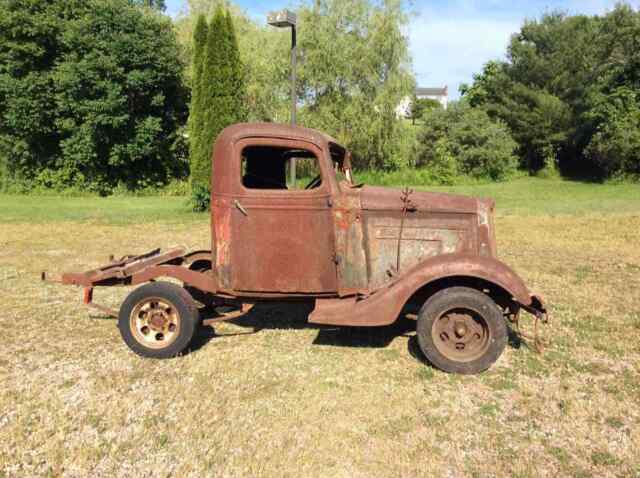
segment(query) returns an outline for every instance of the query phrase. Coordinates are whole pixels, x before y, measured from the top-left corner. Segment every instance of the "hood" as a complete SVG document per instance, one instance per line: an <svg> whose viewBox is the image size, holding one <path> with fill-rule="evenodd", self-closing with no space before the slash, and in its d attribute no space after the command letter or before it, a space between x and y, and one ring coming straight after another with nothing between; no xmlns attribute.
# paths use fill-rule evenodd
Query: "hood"
<svg viewBox="0 0 640 478"><path fill-rule="evenodd" d="M449 212L476 214L478 212L479 200L475 198L462 195L443 193L437 193L418 191L414 191L409 194L409 199L411 203L418 211ZM392 188L369 186L363 186L361 192L361 206L363 210L377 210L398 211L403 209L404 204L402 200L403 190Z"/></svg>

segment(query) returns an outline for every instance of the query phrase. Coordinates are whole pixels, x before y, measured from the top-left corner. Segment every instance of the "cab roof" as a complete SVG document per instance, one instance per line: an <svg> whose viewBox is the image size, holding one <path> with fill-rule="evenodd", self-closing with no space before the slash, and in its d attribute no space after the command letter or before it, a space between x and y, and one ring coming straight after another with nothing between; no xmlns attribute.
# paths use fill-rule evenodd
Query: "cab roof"
<svg viewBox="0 0 640 478"><path fill-rule="evenodd" d="M303 127L276 123L238 123L224 129L220 134L217 141L221 146L230 145L241 139L248 137L259 137L286 138L304 140L315 144L320 147L322 147L329 143L339 144L334 138L322 132L316 130Z"/></svg>
<svg viewBox="0 0 640 478"><path fill-rule="evenodd" d="M233 160L236 143L244 138L263 138L272 139L275 143L279 139L303 141L313 144L321 150L331 148L333 144L339 145L334 138L319 131L303 127L272 123L238 123L224 129L216 140L212 157L214 174L211 175L211 189L213 194L228 194L235 191L240 165Z"/></svg>

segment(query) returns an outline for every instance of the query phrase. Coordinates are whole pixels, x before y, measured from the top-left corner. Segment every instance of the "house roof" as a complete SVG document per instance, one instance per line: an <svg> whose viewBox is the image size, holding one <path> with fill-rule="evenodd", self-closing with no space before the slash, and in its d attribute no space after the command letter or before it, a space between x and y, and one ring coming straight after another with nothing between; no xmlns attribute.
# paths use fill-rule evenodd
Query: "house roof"
<svg viewBox="0 0 640 478"><path fill-rule="evenodd" d="M437 87L417 87L415 91L416 96L448 96L448 86L441 87L443 88Z"/></svg>

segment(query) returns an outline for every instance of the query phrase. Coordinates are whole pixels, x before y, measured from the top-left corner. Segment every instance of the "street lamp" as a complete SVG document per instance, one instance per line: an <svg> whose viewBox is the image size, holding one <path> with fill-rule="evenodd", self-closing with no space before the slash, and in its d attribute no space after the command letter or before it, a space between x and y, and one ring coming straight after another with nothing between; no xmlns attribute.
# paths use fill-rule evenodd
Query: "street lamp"
<svg viewBox="0 0 640 478"><path fill-rule="evenodd" d="M291 124L295 126L296 122L297 99L296 86L296 68L297 46L296 33L297 17L295 13L286 9L276 12L272 12L267 15L267 23L272 26L279 28L291 28L291 103ZM295 185L296 177L295 159L291 158L290 177L291 184Z"/></svg>

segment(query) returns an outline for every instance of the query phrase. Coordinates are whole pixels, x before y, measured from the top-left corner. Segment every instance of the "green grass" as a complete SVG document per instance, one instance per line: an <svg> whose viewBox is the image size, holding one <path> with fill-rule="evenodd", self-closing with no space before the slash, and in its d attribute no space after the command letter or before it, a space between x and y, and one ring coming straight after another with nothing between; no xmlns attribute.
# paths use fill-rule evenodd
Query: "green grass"
<svg viewBox="0 0 640 478"><path fill-rule="evenodd" d="M570 181L558 179L543 179L526 177L503 183L494 183L454 186L440 186L425 188L416 185L415 189L475 195L495 198L499 215L581 215L593 213L613 214L620 213L640 213L640 184L600 184Z"/></svg>
<svg viewBox="0 0 640 478"><path fill-rule="evenodd" d="M633 213L640 210L640 184L598 184L525 177L502 183L471 184L452 186L426 186L418 184L407 184L413 189L441 192L448 192L485 197L492 197L497 201L497 215L581 215L593 213ZM185 223L204 220L208 214L193 213L188 209L186 197L170 197L151 196L137 197L117 196L106 198L90 197L0 195L0 221L10 223L75 221L102 224L126 224L146 222Z"/></svg>
<svg viewBox="0 0 640 478"><path fill-rule="evenodd" d="M97 197L80 197L17 195L0 195L0 221L7 223L19 223L23 222L38 223L68 221L86 222L100 224L126 224L152 222L184 223L203 220L207 217L206 213L194 213L189 210L186 197L137 197L117 196L105 198Z"/></svg>

